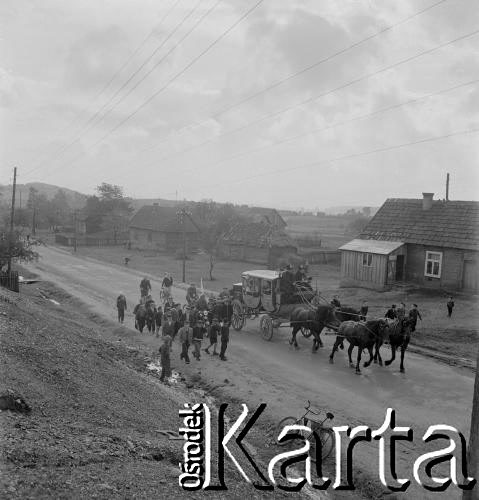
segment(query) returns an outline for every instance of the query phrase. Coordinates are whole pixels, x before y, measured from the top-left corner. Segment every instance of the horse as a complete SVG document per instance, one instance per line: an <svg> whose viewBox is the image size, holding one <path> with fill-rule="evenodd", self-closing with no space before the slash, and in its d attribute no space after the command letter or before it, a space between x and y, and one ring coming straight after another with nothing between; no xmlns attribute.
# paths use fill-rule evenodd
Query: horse
<svg viewBox="0 0 479 500"><path fill-rule="evenodd" d="M404 356L410 340L411 323L411 319L404 319L402 320L397 320L389 324L389 341L390 343L392 356L390 360L385 360L385 365L388 366L395 360L396 355L396 351L399 347L401 348L400 369L401 374L405 372L404 363Z"/></svg>
<svg viewBox="0 0 479 500"><path fill-rule="evenodd" d="M146 323L146 314L147 316L146 306L143 304L137 304L134 309L133 312L135 316L135 328L141 332L139 333L142 333L145 325Z"/></svg>
<svg viewBox="0 0 479 500"><path fill-rule="evenodd" d="M334 355L338 348L346 338L350 344L348 351L349 362L351 367L354 366L351 355L354 347L358 346L358 353L356 367L356 373L360 374L360 364L362 352L364 348L368 349L370 356L370 360L364 363L364 367L368 367L374 359L373 352L373 348L376 347L376 353L379 353L379 348L383 341L383 335L385 330L389 325L385 319L380 319L364 322L357 322L349 320L341 323L333 349L330 355L330 363L334 363Z"/></svg>
<svg viewBox="0 0 479 500"><path fill-rule="evenodd" d="M336 327L340 325L340 322L335 314L334 308L329 305L319 305L315 308L304 305L296 306L291 312L290 319L290 325L292 328L292 337L289 343L298 349L298 345L296 339L297 332L301 330L301 328L309 329L312 333L314 337L312 349L312 352L316 352L319 346L323 347L323 344L320 338L321 331L326 327Z"/></svg>

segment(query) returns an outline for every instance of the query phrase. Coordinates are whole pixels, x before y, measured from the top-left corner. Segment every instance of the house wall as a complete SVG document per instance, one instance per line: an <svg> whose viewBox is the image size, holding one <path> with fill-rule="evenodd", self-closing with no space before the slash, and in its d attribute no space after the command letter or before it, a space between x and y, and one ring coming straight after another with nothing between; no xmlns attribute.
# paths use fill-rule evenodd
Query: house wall
<svg viewBox="0 0 479 500"><path fill-rule="evenodd" d="M406 267L406 279L426 287L437 288L460 289L465 285L478 291L479 261L479 252L473 252L450 248L437 247L426 245L418 245L408 244ZM428 277L424 275L426 251L442 252L442 266L440 278ZM464 276L465 269L469 276Z"/></svg>
<svg viewBox="0 0 479 500"><path fill-rule="evenodd" d="M359 252L344 250L341 251L341 271L340 286L348 287L349 286L357 286L374 289L385 289L387 282L387 264L388 256L384 255L372 254L372 259L371 266L363 266L362 262L363 256L363 252Z"/></svg>
<svg viewBox="0 0 479 500"><path fill-rule="evenodd" d="M269 249L244 245L237 245L223 242L220 247L220 255L224 258L230 260L234 260L262 264L267 264L269 257Z"/></svg>
<svg viewBox="0 0 479 500"><path fill-rule="evenodd" d="M153 231L137 228L129 228L129 237L132 248L165 251L172 252L183 249L183 233L178 233ZM197 233L187 233L186 237L187 245L187 252L192 250L198 248L199 236Z"/></svg>

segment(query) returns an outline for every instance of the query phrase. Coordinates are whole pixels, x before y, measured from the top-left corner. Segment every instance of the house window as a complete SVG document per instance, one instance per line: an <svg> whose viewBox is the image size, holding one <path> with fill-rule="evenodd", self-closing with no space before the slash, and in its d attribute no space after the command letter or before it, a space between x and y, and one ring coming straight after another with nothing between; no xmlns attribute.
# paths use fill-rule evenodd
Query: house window
<svg viewBox="0 0 479 500"><path fill-rule="evenodd" d="M363 253L362 256L362 264L363 266L372 267L372 262L373 254L369 253Z"/></svg>
<svg viewBox="0 0 479 500"><path fill-rule="evenodd" d="M425 270L425 276L440 278L441 277L442 263L442 252L436 252L426 251Z"/></svg>

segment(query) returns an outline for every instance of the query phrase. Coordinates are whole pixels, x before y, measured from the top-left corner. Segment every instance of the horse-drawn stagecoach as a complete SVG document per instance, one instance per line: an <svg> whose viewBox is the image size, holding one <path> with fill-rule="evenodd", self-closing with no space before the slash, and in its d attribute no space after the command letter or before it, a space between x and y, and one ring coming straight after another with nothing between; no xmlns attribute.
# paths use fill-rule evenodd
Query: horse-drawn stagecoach
<svg viewBox="0 0 479 500"><path fill-rule="evenodd" d="M319 293L313 290L308 282L296 282L284 283L285 277L282 272L270 270L254 270L242 272L242 282L233 285L234 297L232 304L232 312L231 323L234 329L238 331L242 329L248 318L255 318L260 316L260 331L264 340L272 340L275 328L279 328L284 323L288 323L289 328L291 321L291 312L300 305L304 305L313 308L319 303ZM303 335L309 336L308 328L302 328Z"/></svg>

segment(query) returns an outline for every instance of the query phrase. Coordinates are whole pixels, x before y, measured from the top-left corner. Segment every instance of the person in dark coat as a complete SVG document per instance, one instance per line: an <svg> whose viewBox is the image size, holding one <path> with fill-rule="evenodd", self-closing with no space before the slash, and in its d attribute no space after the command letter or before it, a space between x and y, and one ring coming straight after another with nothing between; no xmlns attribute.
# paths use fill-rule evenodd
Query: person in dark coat
<svg viewBox="0 0 479 500"><path fill-rule="evenodd" d="M406 307L404 303L402 301L399 306L399 307L396 308L396 314L397 318L401 321L405 319L406 313Z"/></svg>
<svg viewBox="0 0 479 500"><path fill-rule="evenodd" d="M146 277L144 277L140 283L140 295L141 297L145 297L148 296L151 291L151 284L148 278Z"/></svg>
<svg viewBox="0 0 479 500"><path fill-rule="evenodd" d="M170 354L172 338L168 335L163 336L163 342L159 349L162 369L160 380L163 382L165 378L169 378L171 375Z"/></svg>
<svg viewBox="0 0 479 500"><path fill-rule="evenodd" d="M193 328L193 336L192 340L194 348L193 356L199 361L201 356L201 344L203 340L204 336L206 332L203 321L199 320Z"/></svg>
<svg viewBox="0 0 479 500"><path fill-rule="evenodd" d="M364 300L361 306L360 311L360 321L366 321L366 319L368 312L368 304L367 300Z"/></svg>
<svg viewBox="0 0 479 500"><path fill-rule="evenodd" d="M396 306L395 304L392 304L391 308L388 309L385 315L386 318L393 320L397 319Z"/></svg>
<svg viewBox="0 0 479 500"><path fill-rule="evenodd" d="M203 350L208 354L210 354L209 348L213 347L213 355L218 355L217 350L217 344L218 334L220 334L221 330L217 317L213 317L211 328L210 326L209 339L210 345L206 348Z"/></svg>
<svg viewBox="0 0 479 500"><path fill-rule="evenodd" d="M123 292L120 292L120 294L117 298L117 302L116 304L118 312L118 319L119 323L123 324L124 320L124 314L127 307L126 297L124 296Z"/></svg>
<svg viewBox="0 0 479 500"><path fill-rule="evenodd" d="M451 317L452 315L453 310L455 303L454 305L453 297L451 296L448 301L446 305L447 305L448 315L448 317Z"/></svg>
<svg viewBox="0 0 479 500"><path fill-rule="evenodd" d="M220 359L223 361L227 361L227 357L226 359L225 354L229 341L229 328L230 324L229 323L224 321L220 323L221 346L220 351Z"/></svg>
<svg viewBox="0 0 479 500"><path fill-rule="evenodd" d="M184 359L185 363L188 364L190 363L189 352L189 348L192 343L193 339L193 329L189 325L185 325L180 328L178 334L179 338L179 342L181 343L182 348L180 356L180 359Z"/></svg>
<svg viewBox="0 0 479 500"><path fill-rule="evenodd" d="M172 339L173 339L175 330L174 329L175 327L171 315L167 315L166 320L163 325L162 328L162 335L163 337L168 336Z"/></svg>
<svg viewBox="0 0 479 500"><path fill-rule="evenodd" d="M331 301L331 305L336 308L341 308L341 304L338 295L334 295L332 300Z"/></svg>
<svg viewBox="0 0 479 500"><path fill-rule="evenodd" d="M413 332L417 329L416 328L418 317L422 322L422 318L420 312L419 312L417 304L413 304L412 308L409 312L408 316L410 320L410 331Z"/></svg>
<svg viewBox="0 0 479 500"><path fill-rule="evenodd" d="M208 303L205 293L201 294L197 301L197 302L196 306L198 310L203 311L208 309Z"/></svg>
<svg viewBox="0 0 479 500"><path fill-rule="evenodd" d="M198 300L198 296L196 286L194 283L191 283L190 287L187 289L186 300L189 306L190 305Z"/></svg>
<svg viewBox="0 0 479 500"><path fill-rule="evenodd" d="M156 334L157 338L159 335L159 331L163 321L163 313L162 309L160 305L158 305L156 311L155 316Z"/></svg>
<svg viewBox="0 0 479 500"><path fill-rule="evenodd" d="M306 276L303 265L299 265L298 269L295 274L294 281L298 282L305 281L307 277Z"/></svg>

